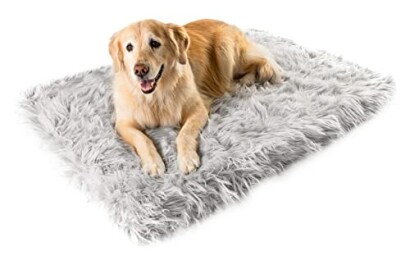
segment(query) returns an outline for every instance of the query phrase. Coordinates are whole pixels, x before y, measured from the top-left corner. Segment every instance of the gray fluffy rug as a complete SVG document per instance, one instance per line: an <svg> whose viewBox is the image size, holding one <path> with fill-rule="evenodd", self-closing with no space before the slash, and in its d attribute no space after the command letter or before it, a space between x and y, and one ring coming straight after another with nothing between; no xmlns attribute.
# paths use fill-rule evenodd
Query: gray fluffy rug
<svg viewBox="0 0 410 274"><path fill-rule="evenodd" d="M199 170L186 176L180 174L176 165L176 154L175 139L178 132L172 128L162 128L149 131L149 135L154 139L167 167L167 173L161 178L154 179L141 172L139 159L130 148L121 141L114 131L113 124L110 78L112 74L110 67L105 67L66 78L28 90L22 104L31 123L51 144L53 148L67 164L68 173L92 199L104 205L115 222L129 234L144 242L155 240L171 234L176 230L185 227L209 215L216 210L242 198L252 186L264 178L280 173L289 165L311 153L317 151L359 124L368 119L386 103L394 88L393 80L322 51L308 50L286 39L276 37L264 32L251 30L247 33L252 39L268 48L285 71L288 79L284 84L242 88L232 95L228 95L214 104L209 121L200 138L200 150L202 164Z"/></svg>

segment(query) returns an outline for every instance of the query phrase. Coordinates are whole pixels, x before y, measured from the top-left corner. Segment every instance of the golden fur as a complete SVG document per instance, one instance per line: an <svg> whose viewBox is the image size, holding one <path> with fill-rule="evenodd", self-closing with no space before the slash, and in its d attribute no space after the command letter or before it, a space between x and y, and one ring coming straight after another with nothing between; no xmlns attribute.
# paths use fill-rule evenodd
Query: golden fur
<svg viewBox="0 0 410 274"><path fill-rule="evenodd" d="M109 50L112 57L115 74L114 81L114 101L116 117L116 129L123 140L132 146L140 157L143 169L152 176L161 175L165 170L165 166L151 139L144 133L144 129L162 126L172 126L181 127L177 140L178 166L183 173L188 173L200 166L200 159L197 153L198 137L208 118L208 111L213 99L233 90L235 82L245 85L259 83L280 81L280 68L274 63L268 60L254 44L250 42L238 28L220 21L210 20L200 20L181 26L166 24L153 20L145 20L130 25L114 34L110 42ZM149 72L142 77L137 74L143 66ZM158 48L152 45L152 40L161 44Z"/></svg>

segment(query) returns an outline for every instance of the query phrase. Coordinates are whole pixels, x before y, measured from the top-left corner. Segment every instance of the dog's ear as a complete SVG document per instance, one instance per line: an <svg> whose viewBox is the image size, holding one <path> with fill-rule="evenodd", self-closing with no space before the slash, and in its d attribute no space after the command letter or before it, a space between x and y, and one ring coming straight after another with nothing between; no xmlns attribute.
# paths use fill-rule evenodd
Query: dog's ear
<svg viewBox="0 0 410 274"><path fill-rule="evenodd" d="M116 72L118 72L124 69L123 54L121 47L121 44L119 40L119 34L118 32L113 34L110 40L109 47L109 52L113 60L113 65L115 73Z"/></svg>
<svg viewBox="0 0 410 274"><path fill-rule="evenodd" d="M170 29L172 39L174 42L177 48L178 56L178 62L181 64L186 64L188 59L187 53L189 45L189 37L184 27L179 26L174 24L168 24L168 28Z"/></svg>

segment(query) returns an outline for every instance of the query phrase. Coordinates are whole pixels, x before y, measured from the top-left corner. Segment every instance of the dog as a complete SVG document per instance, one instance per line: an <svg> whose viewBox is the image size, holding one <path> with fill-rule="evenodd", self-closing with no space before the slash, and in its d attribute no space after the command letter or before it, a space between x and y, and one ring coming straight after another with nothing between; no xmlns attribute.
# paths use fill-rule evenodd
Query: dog
<svg viewBox="0 0 410 274"><path fill-rule="evenodd" d="M246 85L280 82L282 70L275 61L269 59L257 45L253 43L236 27L220 21L204 19L181 26L172 23L168 24L153 20L145 20L134 23L115 33L111 38L109 45L109 52L113 60L113 97L115 112L115 129L124 141L133 147L140 158L142 169L151 176L158 176L164 173L166 169L163 161L151 139L144 133L145 129L163 126L181 127L176 140L178 165L181 172L185 174L192 172L200 166L200 158L198 154L198 138L202 129L207 124L209 109L213 100L228 92L232 92L237 84Z"/></svg>

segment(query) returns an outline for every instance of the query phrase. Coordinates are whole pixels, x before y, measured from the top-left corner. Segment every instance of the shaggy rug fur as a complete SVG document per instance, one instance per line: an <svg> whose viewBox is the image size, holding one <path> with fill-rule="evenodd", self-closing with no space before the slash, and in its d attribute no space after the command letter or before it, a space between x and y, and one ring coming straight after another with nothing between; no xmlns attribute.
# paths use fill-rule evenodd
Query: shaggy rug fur
<svg viewBox="0 0 410 274"><path fill-rule="evenodd" d="M66 161L69 174L93 199L105 205L113 220L125 231L143 242L155 240L170 234L176 230L189 225L209 215L216 210L244 196L251 187L263 178L277 174L299 159L320 149L370 117L388 100L394 87L393 80L322 51L308 50L286 39L276 37L264 32L251 30L247 33L251 39L264 46L270 51L286 73L287 80L282 85L270 85L241 88L234 94L223 97L213 105L209 120L200 137L200 152L202 163L200 169L186 176L180 174L176 164L176 152L175 141L178 131L173 128L161 128L147 131L155 142L167 166L166 174L162 177L154 179L143 173L140 167L140 161L130 147L122 142L114 130L113 108L111 94L111 67L105 67L55 81L47 85L35 87L27 92L22 104L29 119L38 131L50 142L57 153Z"/></svg>

